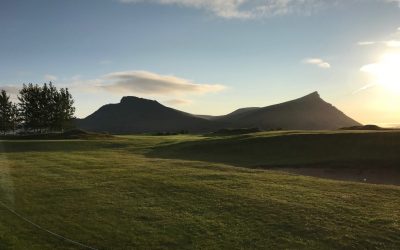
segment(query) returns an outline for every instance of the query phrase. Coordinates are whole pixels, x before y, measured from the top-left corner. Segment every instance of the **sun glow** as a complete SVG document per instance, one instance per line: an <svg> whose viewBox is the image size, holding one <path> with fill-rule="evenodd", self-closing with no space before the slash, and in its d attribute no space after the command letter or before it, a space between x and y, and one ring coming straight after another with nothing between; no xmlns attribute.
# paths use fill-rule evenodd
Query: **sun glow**
<svg viewBox="0 0 400 250"><path fill-rule="evenodd" d="M372 84L380 85L388 89L388 90L395 91L400 93L400 53L389 53L382 56L379 62L371 64L366 65L361 68L361 71L368 73L372 78Z"/></svg>

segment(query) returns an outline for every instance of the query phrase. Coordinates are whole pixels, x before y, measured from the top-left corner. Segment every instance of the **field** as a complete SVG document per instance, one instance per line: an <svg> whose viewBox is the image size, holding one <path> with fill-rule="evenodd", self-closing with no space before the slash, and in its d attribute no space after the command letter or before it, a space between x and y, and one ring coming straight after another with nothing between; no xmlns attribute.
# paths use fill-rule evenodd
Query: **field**
<svg viewBox="0 0 400 250"><path fill-rule="evenodd" d="M306 168L358 169L362 167L397 171L400 161L400 132L310 132L292 131L230 136L124 136L92 140L5 140L0 143L0 201L20 214L46 229L97 249L311 249L398 249L400 245L400 187L396 186L341 181L296 175L275 170L280 168L285 170ZM71 243L60 239L34 227L0 205L0 249L82 249Z"/></svg>

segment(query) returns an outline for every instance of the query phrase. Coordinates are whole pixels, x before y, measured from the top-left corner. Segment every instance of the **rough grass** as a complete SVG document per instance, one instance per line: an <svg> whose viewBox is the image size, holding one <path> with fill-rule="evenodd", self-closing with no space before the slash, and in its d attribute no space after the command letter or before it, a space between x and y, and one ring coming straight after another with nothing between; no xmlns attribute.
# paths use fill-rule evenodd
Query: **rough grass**
<svg viewBox="0 0 400 250"><path fill-rule="evenodd" d="M209 159L200 159L195 151L187 151L182 145L195 145L218 140L245 140L250 137L212 138L197 136L126 136L111 140L41 141L2 141L0 145L0 200L41 226L65 236L100 249L281 249L285 248L296 249L365 249L369 248L398 249L400 245L400 187L332 181L268 171L243 168L226 164L232 160L219 160L213 152L214 148L208 148ZM73 245L54 238L32 227L0 207L0 249L76 249ZM187 159L168 159L167 154L180 149ZM235 155L236 151L229 151L227 157L240 158ZM164 159L156 157L162 150ZM272 136L262 134L253 137Z"/></svg>

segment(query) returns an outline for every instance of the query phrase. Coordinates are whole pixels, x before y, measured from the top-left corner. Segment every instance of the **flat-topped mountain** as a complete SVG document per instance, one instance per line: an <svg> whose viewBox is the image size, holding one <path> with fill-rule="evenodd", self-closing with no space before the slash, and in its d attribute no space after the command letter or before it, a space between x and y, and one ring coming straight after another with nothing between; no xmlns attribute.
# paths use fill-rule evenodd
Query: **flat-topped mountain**
<svg viewBox="0 0 400 250"><path fill-rule="evenodd" d="M84 119L77 120L77 127L84 129L94 131L114 133L133 133L156 132L175 132L183 130L191 132L209 132L224 128L247 128L256 127L265 130L269 129L306 130L312 130L335 129L361 125L330 104L321 99L318 93L314 92L304 97L287 102L270 106L259 108L254 107L248 108L243 108L223 116L197 116L164 106L156 101L131 96L122 98L120 103L105 105L95 112Z"/></svg>
<svg viewBox="0 0 400 250"><path fill-rule="evenodd" d="M156 101L130 96L121 98L120 104L111 104L105 105L92 114L85 118L77 121L77 127L92 131L115 133L133 133L156 132L165 132L187 130L191 132L204 132L212 130L212 122L181 111L164 106Z"/></svg>

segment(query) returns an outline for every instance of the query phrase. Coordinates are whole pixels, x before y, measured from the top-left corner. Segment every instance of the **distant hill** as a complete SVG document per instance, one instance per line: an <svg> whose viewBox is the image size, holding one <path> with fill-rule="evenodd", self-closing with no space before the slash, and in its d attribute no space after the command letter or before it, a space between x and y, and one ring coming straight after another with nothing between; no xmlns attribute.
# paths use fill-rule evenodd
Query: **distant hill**
<svg viewBox="0 0 400 250"><path fill-rule="evenodd" d="M321 99L317 91L301 98L275 105L259 108L255 108L241 109L225 116L220 117L215 120L225 124L232 128L240 128L257 127L261 129L275 129L294 130L298 129L311 130L336 129L344 127L356 126L360 126L361 124L347 116L342 112L330 104Z"/></svg>
<svg viewBox="0 0 400 250"><path fill-rule="evenodd" d="M77 127L91 131L115 133L135 133L158 132L177 132L183 130L191 132L213 132L220 129L227 128L235 129L248 128L258 128L262 130L278 129L293 130L313 130L336 129L355 126L361 126L361 124L350 118L330 104L321 99L318 93L315 92L301 98L280 104L259 108L255 107L239 109L227 115L221 116L194 115L164 106L156 101L131 96L122 98L120 103L106 105L87 117L76 121Z"/></svg>
<svg viewBox="0 0 400 250"><path fill-rule="evenodd" d="M209 120L217 120L219 119L228 117L233 116L240 115L238 114L244 113L251 110L259 109L259 107L250 107L246 108L241 108L234 111L233 112L226 115L219 116L205 115L195 115L198 117Z"/></svg>
<svg viewBox="0 0 400 250"><path fill-rule="evenodd" d="M210 121L195 116L190 114L164 106L156 101L130 96L122 98L120 103L104 105L98 110L84 119L77 120L77 127L91 131L115 133L134 133L157 132L174 132L182 130L188 130L191 132L204 132L213 130L214 124Z"/></svg>
<svg viewBox="0 0 400 250"><path fill-rule="evenodd" d="M346 127L340 129L342 130L393 130L395 129L387 128L383 128L376 125L366 125L362 126L358 126Z"/></svg>

